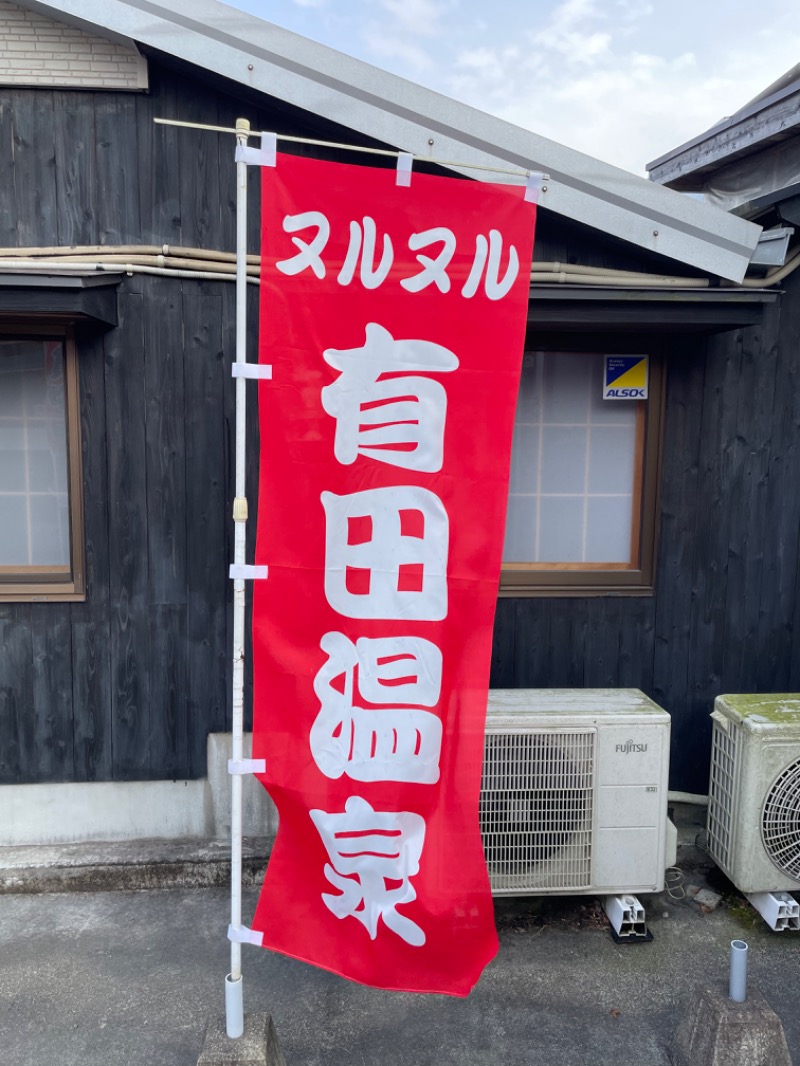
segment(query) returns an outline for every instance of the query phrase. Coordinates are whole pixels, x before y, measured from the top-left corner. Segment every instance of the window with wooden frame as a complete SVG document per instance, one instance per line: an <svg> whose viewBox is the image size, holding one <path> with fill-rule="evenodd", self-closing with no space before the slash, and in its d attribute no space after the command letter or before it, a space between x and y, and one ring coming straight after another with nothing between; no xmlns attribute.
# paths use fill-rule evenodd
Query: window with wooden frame
<svg viewBox="0 0 800 1066"><path fill-rule="evenodd" d="M0 322L0 601L83 600L85 589L83 554L82 489L77 361L73 332L62 324L32 326Z"/></svg>
<svg viewBox="0 0 800 1066"><path fill-rule="evenodd" d="M612 593L645 594L652 591L654 565L663 369L661 359L650 356L648 400L603 400L604 353L581 351L536 351L525 353L515 425L501 592L507 595L578 595Z"/></svg>

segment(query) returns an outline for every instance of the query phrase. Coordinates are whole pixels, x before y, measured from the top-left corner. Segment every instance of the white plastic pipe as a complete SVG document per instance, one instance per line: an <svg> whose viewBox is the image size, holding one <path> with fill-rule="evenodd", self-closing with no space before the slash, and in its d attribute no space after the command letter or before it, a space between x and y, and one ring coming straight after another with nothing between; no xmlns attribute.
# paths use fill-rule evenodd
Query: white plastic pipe
<svg viewBox="0 0 800 1066"><path fill-rule="evenodd" d="M236 280L235 273L220 272L201 269L179 269L144 265L128 262L110 263L102 262L80 263L64 263L60 260L40 260L33 263L16 263L11 260L0 260L0 273L8 273L55 274L59 275L71 272L85 274L91 271L102 272L119 275L124 274L132 275L137 274L189 279L198 281L213 280L231 282ZM260 279L256 273L249 273L247 279L249 284L260 285Z"/></svg>
<svg viewBox="0 0 800 1066"><path fill-rule="evenodd" d="M197 271L198 278L207 277L224 280L224 274L229 271L232 281L235 275L236 252L165 245L80 246L11 248L0 248L0 269L17 272L74 271L123 269L130 274L172 270ZM584 285L608 287L672 289L709 287L709 278L692 278L536 260L531 266L531 280L535 283ZM742 284L749 288L762 288L780 281L800 265L799 252L785 266L761 278L747 278ZM246 255L251 280L257 283L261 256ZM179 277L193 275L176 273L165 275Z"/></svg>
<svg viewBox="0 0 800 1066"><path fill-rule="evenodd" d="M247 363L246 333L247 287L247 163L237 162L237 179L236 363ZM243 757L245 605L245 581L237 577L234 582L232 726L232 759L239 762ZM235 526L234 565L244 565L247 515L245 476L246 422L246 379L239 377L235 380L236 411L235 480L234 520ZM235 930L241 927L242 905L242 775L233 773L231 780L231 924ZM229 1038L242 1036L244 1024L241 961L241 944L231 940L230 974L226 978L226 1030ZM250 129L248 120L237 119L237 143L246 146ZM227 995L230 985L236 989L235 994Z"/></svg>
<svg viewBox="0 0 800 1066"><path fill-rule="evenodd" d="M44 258L69 256L85 259L103 258L109 255L158 255L217 260L236 264L236 252L220 251L222 250L170 245L166 243L162 245L84 245L62 246L10 247L0 248L0 257ZM260 256L256 254L247 255L248 264L260 265ZM577 266L570 269L582 269Z"/></svg>
<svg viewBox="0 0 800 1066"><path fill-rule="evenodd" d="M243 1035L244 1023L242 977L234 980L232 974L227 974L225 981L226 1027L227 1036L232 1039L237 1039Z"/></svg>
<svg viewBox="0 0 800 1066"><path fill-rule="evenodd" d="M735 1002L742 1002L746 1001L747 966L748 944L741 940L732 940L731 947L729 991L729 998Z"/></svg>

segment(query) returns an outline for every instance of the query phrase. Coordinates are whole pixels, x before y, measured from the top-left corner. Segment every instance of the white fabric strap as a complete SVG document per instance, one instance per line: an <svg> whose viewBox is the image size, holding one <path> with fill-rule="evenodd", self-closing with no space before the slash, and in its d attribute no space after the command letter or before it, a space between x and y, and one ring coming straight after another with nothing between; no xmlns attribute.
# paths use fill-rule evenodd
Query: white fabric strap
<svg viewBox="0 0 800 1066"><path fill-rule="evenodd" d="M524 200L538 205L544 176L541 172L532 172L527 175Z"/></svg>
<svg viewBox="0 0 800 1066"><path fill-rule="evenodd" d="M235 361L232 365L232 377L237 378L254 379L271 380L273 376L273 367L269 364L260 364L247 362L243 363Z"/></svg>
<svg viewBox="0 0 800 1066"><path fill-rule="evenodd" d="M277 134L274 132L268 132L262 131L260 135L261 143L261 152L264 157L264 165L275 167L277 164Z"/></svg>
<svg viewBox="0 0 800 1066"><path fill-rule="evenodd" d="M261 148L256 148L237 144L235 156L235 161L253 165L275 167L277 162L277 135L273 133L262 132L260 135L261 139Z"/></svg>
<svg viewBox="0 0 800 1066"><path fill-rule="evenodd" d="M229 759L227 766L229 775L243 775L261 773L266 773L266 759L247 759L237 760Z"/></svg>
<svg viewBox="0 0 800 1066"><path fill-rule="evenodd" d="M229 574L230 579L253 580L266 579L268 575L268 567L238 564L231 564Z"/></svg>
<svg viewBox="0 0 800 1066"><path fill-rule="evenodd" d="M410 187L411 183L411 179L413 162L413 155L405 152L398 153L396 184L400 186Z"/></svg>
<svg viewBox="0 0 800 1066"><path fill-rule="evenodd" d="M255 931L245 926L234 927L229 924L227 936L230 942L244 944L250 944L261 947L263 944L263 933Z"/></svg>

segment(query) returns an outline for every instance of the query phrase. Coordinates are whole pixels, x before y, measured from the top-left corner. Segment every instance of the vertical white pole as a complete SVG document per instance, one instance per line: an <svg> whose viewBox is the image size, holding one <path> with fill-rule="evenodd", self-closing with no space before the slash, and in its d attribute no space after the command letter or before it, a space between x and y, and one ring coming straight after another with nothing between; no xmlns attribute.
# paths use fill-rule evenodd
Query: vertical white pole
<svg viewBox="0 0 800 1066"><path fill-rule="evenodd" d="M247 362L246 334L247 324L247 163L237 161L236 290L236 363ZM237 577L234 582L232 734L232 759L239 762L243 757L245 605L245 581ZM242 566L245 562L247 507L245 476L246 432L246 379L236 378L235 496L233 514L235 529L234 563ZM242 776L234 773L231 777L231 924L235 930L241 926L242 908L241 878L242 858ZM229 1038L235 1039L243 1035L244 1027L241 962L241 944L231 942L231 969L226 978L226 1031ZM237 145L247 146L250 124L244 118L236 121Z"/></svg>

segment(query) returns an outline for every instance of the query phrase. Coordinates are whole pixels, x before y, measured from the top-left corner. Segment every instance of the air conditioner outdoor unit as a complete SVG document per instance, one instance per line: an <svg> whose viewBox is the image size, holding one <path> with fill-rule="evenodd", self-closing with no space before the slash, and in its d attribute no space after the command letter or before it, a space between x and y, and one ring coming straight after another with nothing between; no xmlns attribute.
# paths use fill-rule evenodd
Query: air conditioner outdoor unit
<svg viewBox="0 0 800 1066"><path fill-rule="evenodd" d="M707 829L709 854L743 894L785 892L800 889L800 693L760 695L724 695L717 697L713 713L712 752Z"/></svg>
<svg viewBox="0 0 800 1066"><path fill-rule="evenodd" d="M491 690L489 697L480 810L482 836L493 895L584 894L614 895L663 890L665 873L670 719L666 712L638 690Z"/></svg>

